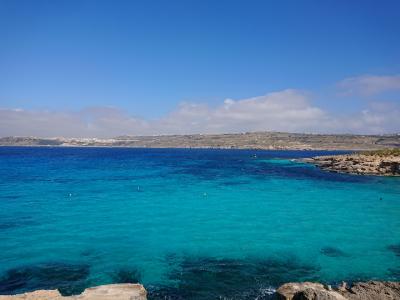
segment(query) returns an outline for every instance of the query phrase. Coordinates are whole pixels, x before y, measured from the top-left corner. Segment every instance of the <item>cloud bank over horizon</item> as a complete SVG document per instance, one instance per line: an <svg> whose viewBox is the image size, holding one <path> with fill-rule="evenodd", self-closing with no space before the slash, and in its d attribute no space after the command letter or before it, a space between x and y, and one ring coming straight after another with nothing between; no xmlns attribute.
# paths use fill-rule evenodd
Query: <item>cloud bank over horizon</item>
<svg viewBox="0 0 400 300"><path fill-rule="evenodd" d="M400 90L400 75L385 76L367 75L360 76L347 78L339 82L338 86L342 91L343 95L353 95L370 96L378 94L383 92Z"/></svg>
<svg viewBox="0 0 400 300"><path fill-rule="evenodd" d="M256 131L280 131L302 133L339 133L372 134L399 133L400 129L400 107L398 102L380 101L369 101L362 110L354 113L334 113L313 104L311 93L304 91L292 89L287 89L256 97L236 100L227 99L215 107L200 103L183 102L170 113L156 120L149 120L128 115L121 109L114 107L90 107L77 111L62 111L32 110L0 108L0 136L76 137L94 137L105 138L123 135L148 135L234 133ZM343 80L339 85L342 89L349 93L358 93L362 95L376 95L386 90L400 89L399 76L361 76Z"/></svg>

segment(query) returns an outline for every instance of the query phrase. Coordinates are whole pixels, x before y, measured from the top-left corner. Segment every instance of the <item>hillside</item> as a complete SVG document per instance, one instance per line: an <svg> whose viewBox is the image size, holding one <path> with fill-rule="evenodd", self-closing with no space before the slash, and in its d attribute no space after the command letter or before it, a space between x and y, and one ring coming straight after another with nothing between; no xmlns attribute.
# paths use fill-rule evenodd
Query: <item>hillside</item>
<svg viewBox="0 0 400 300"><path fill-rule="evenodd" d="M311 134L301 134L274 132L258 132L254 133L244 133L240 134L186 135L144 136L124 136L107 139L91 138L48 138L26 137L8 137L0 138L0 146L95 146L118 147L136 147L159 148L222 148L245 149L282 149L305 150L309 149L332 150L374 150L400 147L400 135L333 135Z"/></svg>

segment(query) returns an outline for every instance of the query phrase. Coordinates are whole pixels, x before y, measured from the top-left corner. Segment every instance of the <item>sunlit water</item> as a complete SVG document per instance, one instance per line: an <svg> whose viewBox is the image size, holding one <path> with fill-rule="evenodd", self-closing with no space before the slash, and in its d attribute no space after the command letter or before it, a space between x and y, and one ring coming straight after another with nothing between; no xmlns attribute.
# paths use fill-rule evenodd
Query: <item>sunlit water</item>
<svg viewBox="0 0 400 300"><path fill-rule="evenodd" d="M288 281L316 280L333 284L341 280L378 279L400 280L400 178L344 175L321 171L315 167L290 159L325 154L329 152L153 149L77 148L30 148L2 147L0 153L0 294L18 293L39 288L60 288L64 294L78 293L88 286L117 282L142 282L150 293L149 299L215 299L222 296L231 299L267 299L275 286Z"/></svg>

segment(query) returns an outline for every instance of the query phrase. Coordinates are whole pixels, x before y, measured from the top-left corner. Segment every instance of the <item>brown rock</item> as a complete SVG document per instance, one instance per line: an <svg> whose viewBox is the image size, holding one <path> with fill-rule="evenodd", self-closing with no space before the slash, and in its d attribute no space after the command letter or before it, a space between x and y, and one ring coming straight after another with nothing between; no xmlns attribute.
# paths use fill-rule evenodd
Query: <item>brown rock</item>
<svg viewBox="0 0 400 300"><path fill-rule="evenodd" d="M294 296L293 300L345 300L345 298L338 293L333 291L323 290L317 290L310 288L306 289L306 290L299 292Z"/></svg>
<svg viewBox="0 0 400 300"><path fill-rule="evenodd" d="M347 299L352 300L391 300L400 299L400 282L390 282L372 281L367 282L359 282L354 284L343 294Z"/></svg>
<svg viewBox="0 0 400 300"><path fill-rule="evenodd" d="M400 155L390 155L384 156L376 155L354 154L344 155L326 156L314 157L312 161L314 164L325 170L337 172L348 173L372 175L391 176L400 176Z"/></svg>
<svg viewBox="0 0 400 300"><path fill-rule="evenodd" d="M343 281L342 282L338 287L338 291L341 292L339 291L345 292L347 289L347 283Z"/></svg>
<svg viewBox="0 0 400 300"><path fill-rule="evenodd" d="M3 300L17 300L21 299L34 300L58 300L65 299L61 295L58 290L39 290L31 292L17 295L13 295L1 296L0 294L0 299ZM69 298L70 297L65 297L65 298Z"/></svg>
<svg viewBox="0 0 400 300"><path fill-rule="evenodd" d="M16 295L4 296L0 296L0 300L147 300L147 293L143 286L139 284L111 284L109 285L104 285L86 289L82 294L73 296L68 296L64 297L56 290L40 290L28 293Z"/></svg>
<svg viewBox="0 0 400 300"><path fill-rule="evenodd" d="M391 300L400 299L400 282L392 282L371 281L367 282L358 282L349 287L343 282L336 290L331 290L318 283L305 282L301 283L288 283L281 286L276 293L276 298L280 300Z"/></svg>
<svg viewBox="0 0 400 300"><path fill-rule="evenodd" d="M289 283L285 284L278 288L276 294L276 298L280 300L347 300L341 294L337 292L332 290L328 290L325 286L319 283L305 282L301 283Z"/></svg>

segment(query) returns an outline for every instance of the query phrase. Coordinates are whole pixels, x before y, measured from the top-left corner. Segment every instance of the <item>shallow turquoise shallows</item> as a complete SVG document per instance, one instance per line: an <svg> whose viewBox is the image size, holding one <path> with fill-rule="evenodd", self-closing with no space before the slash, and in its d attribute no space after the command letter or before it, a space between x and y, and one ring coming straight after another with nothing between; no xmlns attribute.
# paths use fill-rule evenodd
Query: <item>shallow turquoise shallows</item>
<svg viewBox="0 0 400 300"><path fill-rule="evenodd" d="M16 293L41 288L58 288L65 294L78 293L88 286L117 282L141 281L148 290L150 299L256 299L267 299L275 286L287 281L312 280L333 283L343 280L400 279L400 178L389 178L329 173L292 159L324 154L329 152L293 151L208 150L91 148L33 148L1 147L0 153L0 294Z"/></svg>

